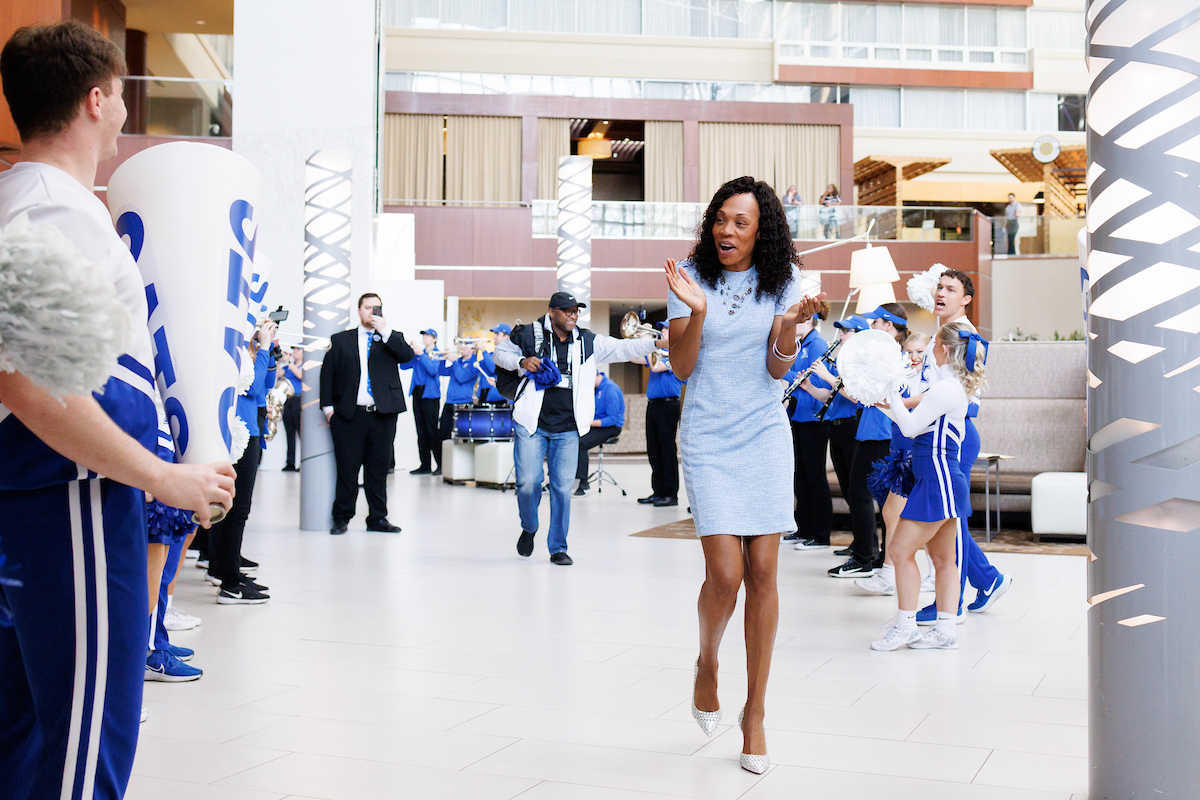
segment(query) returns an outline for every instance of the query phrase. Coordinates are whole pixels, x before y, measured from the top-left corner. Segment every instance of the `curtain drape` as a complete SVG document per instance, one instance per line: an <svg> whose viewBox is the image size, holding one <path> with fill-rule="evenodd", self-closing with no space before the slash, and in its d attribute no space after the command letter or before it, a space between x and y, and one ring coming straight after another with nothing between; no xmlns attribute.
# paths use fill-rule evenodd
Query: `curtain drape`
<svg viewBox="0 0 1200 800"><path fill-rule="evenodd" d="M645 201L650 202L683 202L683 123L671 121L646 121L645 126L644 169L645 175Z"/></svg>
<svg viewBox="0 0 1200 800"><path fill-rule="evenodd" d="M441 200L443 185L443 117L439 115L386 114L384 121L384 148L382 158L382 192L384 200Z"/></svg>
<svg viewBox="0 0 1200 800"><path fill-rule="evenodd" d="M461 201L496 201L519 202L521 197L521 118L515 117L448 116L446 139L446 199Z"/></svg>
<svg viewBox="0 0 1200 800"><path fill-rule="evenodd" d="M558 175L558 164L561 157L570 155L570 119L538 118L538 178L537 199L557 199Z"/></svg>
<svg viewBox="0 0 1200 800"><path fill-rule="evenodd" d="M840 171L840 127L830 125L732 123L699 123L701 201L706 203L724 182L745 175L750 175L771 185L782 198L790 184L795 184L805 204L815 204L828 183L838 184ZM839 186L842 196L848 199L853 196L853 188Z"/></svg>

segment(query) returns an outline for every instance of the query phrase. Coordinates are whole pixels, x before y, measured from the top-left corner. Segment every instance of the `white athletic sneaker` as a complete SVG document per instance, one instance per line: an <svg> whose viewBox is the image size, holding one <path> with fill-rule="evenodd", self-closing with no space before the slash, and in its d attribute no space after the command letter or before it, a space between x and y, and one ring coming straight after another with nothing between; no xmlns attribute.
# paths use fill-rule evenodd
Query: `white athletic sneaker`
<svg viewBox="0 0 1200 800"><path fill-rule="evenodd" d="M895 587L894 582L890 580L880 572L876 572L875 574L865 578L854 579L854 585L859 588L870 593L890 596L895 594Z"/></svg>
<svg viewBox="0 0 1200 800"><path fill-rule="evenodd" d="M940 627L925 628L924 635L908 645L912 649L935 649L952 650L957 649L957 640L954 634L946 634Z"/></svg>
<svg viewBox="0 0 1200 800"><path fill-rule="evenodd" d="M173 605L169 605L164 615L163 620L165 628L169 631L180 631L192 629L198 627L202 622L201 618L196 617L183 612Z"/></svg>
<svg viewBox="0 0 1200 800"><path fill-rule="evenodd" d="M148 719L148 713L147 709L144 705L141 707L140 718L140 723L145 723Z"/></svg>
<svg viewBox="0 0 1200 800"><path fill-rule="evenodd" d="M907 629L900 628L893 621L885 624L881 630L881 639L871 642L871 649L879 651L893 651L922 638L922 631L915 627Z"/></svg>
<svg viewBox="0 0 1200 800"><path fill-rule="evenodd" d="M936 592L936 587L935 582L936 576L933 572L930 575L923 576L920 587L920 592Z"/></svg>

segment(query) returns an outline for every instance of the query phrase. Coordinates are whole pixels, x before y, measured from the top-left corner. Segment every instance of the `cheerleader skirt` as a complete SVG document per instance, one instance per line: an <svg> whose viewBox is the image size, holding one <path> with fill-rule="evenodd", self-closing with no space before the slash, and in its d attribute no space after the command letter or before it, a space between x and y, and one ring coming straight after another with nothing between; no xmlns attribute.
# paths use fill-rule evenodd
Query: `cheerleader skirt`
<svg viewBox="0 0 1200 800"><path fill-rule="evenodd" d="M905 519L922 522L934 522L959 517L969 509L969 485L958 464L958 443L945 436L940 446L933 443L933 434L923 434L914 441L912 456L912 464L915 481L901 516Z"/></svg>

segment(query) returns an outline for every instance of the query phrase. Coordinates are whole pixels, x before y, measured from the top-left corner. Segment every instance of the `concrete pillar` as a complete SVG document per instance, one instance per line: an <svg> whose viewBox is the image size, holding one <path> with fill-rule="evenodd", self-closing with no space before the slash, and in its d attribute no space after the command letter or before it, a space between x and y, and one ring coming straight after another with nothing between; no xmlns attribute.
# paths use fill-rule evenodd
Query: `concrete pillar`
<svg viewBox="0 0 1200 800"><path fill-rule="evenodd" d="M1200 64L1195 55L1200 34L1200 3L1195 0L1089 0L1087 11L1090 88L1088 109L1089 353L1088 397L1089 563L1088 598L1090 800L1200 797L1200 603L1196 603L1196 572L1200 559L1200 327L1200 148L1193 108L1200 89Z"/></svg>

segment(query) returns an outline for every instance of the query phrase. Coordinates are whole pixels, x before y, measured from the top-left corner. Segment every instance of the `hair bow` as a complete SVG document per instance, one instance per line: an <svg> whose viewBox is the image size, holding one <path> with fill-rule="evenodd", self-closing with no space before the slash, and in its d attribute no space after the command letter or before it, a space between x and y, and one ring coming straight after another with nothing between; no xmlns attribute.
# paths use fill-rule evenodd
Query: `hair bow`
<svg viewBox="0 0 1200 800"><path fill-rule="evenodd" d="M960 340L966 340L967 344L967 348L965 361L966 367L969 372L974 372L978 350L978 346L982 345L983 350L982 359L982 363L986 363L989 342L977 333L969 331L960 331L959 336Z"/></svg>

